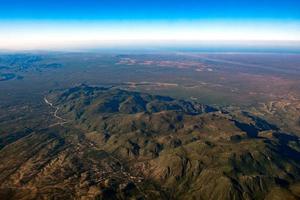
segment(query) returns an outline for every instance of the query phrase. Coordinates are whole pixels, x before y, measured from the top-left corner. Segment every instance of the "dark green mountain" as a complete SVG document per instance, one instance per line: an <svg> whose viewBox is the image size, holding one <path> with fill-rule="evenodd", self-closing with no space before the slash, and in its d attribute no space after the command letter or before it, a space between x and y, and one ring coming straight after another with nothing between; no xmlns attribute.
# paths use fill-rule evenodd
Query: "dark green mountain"
<svg viewBox="0 0 300 200"><path fill-rule="evenodd" d="M234 114L197 103L111 88L104 88L81 85L64 91L52 91L45 99L53 110L52 116L58 121L46 128L29 132L22 137L8 142L1 141L0 160L0 196L4 199L198 199L203 200L230 199L300 199L300 142L297 136L282 132L279 128L263 119L245 112Z"/></svg>

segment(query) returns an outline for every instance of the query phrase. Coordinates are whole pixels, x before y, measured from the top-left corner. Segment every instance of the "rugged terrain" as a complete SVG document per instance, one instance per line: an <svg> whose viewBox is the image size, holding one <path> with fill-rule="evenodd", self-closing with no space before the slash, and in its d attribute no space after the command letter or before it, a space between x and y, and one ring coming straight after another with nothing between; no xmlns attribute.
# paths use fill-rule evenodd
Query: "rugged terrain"
<svg viewBox="0 0 300 200"><path fill-rule="evenodd" d="M66 90L54 90L45 96L53 122L33 129L21 129L24 131L2 135L0 141L0 196L4 199L205 199L300 199L300 144L299 137L289 133L257 115L245 111L233 112L204 105L199 103L119 89L80 85Z"/></svg>

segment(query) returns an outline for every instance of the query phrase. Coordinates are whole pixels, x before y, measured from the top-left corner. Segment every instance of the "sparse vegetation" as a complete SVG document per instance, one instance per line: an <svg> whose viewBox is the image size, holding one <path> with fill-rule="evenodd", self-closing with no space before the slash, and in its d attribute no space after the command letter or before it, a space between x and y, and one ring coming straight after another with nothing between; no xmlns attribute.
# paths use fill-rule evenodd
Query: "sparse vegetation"
<svg viewBox="0 0 300 200"><path fill-rule="evenodd" d="M225 61L223 70L221 59L236 59L248 63L242 55L236 57L220 55L220 59L216 59L216 55L206 55L201 57L186 55L162 55L158 57L151 55L101 55L92 54L68 54L0 56L0 74L14 73L18 76L24 76L23 80L15 78L0 83L0 197L6 199L210 199L299 199L300 167L299 114L299 95L298 80L292 75L287 78L294 65L288 65L287 72L278 74L278 69L273 62L275 70L271 67L265 67L259 72L260 63L266 60L262 57L258 57L252 69L240 69L237 60L231 69ZM275 90L264 85L265 81L256 76L258 72L270 74L264 78L281 86ZM230 73L238 69L241 73L232 79ZM286 89L293 86L288 95L284 96ZM255 90L257 94L247 95L249 90ZM266 91L271 92L273 96L261 95ZM238 92L228 93L229 89L236 88ZM205 71L206 63L213 71ZM212 107L201 102L215 103ZM133 77L129 77L132 71L137 70ZM193 60L185 63L183 58ZM299 62L292 56L294 64ZM194 68L196 62L202 63ZM45 104L44 97L50 102ZM235 84L241 80L240 86ZM76 84L86 82L91 84Z"/></svg>

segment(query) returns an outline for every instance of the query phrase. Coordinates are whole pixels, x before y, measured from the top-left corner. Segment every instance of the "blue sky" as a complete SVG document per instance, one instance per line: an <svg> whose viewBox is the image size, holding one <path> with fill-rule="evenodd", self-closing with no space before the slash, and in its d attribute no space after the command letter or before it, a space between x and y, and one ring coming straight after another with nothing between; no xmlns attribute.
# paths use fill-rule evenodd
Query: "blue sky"
<svg viewBox="0 0 300 200"><path fill-rule="evenodd" d="M89 20L174 20L183 19L187 20L192 19L249 19L258 20L263 19L286 20L300 20L300 0L208 0L204 1L198 0L112 0L28 0L0 0L0 19L44 19L59 20L74 19L78 20L82 19Z"/></svg>
<svg viewBox="0 0 300 200"><path fill-rule="evenodd" d="M291 41L300 40L300 0L210 0L206 1L196 0L83 0L0 0L0 48L44 48L50 45L57 46L99 44L106 44L110 41L119 42L153 41L170 40L174 41L189 40L233 40L287 40Z"/></svg>

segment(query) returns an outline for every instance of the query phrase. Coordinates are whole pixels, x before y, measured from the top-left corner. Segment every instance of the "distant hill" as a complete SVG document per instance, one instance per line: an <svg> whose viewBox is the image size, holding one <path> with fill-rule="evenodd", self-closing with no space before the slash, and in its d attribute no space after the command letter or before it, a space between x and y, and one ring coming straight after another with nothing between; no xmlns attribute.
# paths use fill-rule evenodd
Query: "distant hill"
<svg viewBox="0 0 300 200"><path fill-rule="evenodd" d="M300 142L298 137L281 131L276 126L257 116L241 111L239 115L227 112L202 104L160 96L111 88L92 87L87 85L80 85L73 88L49 93L47 99L57 110L56 114L62 119L61 125L55 125L29 134L4 146L0 151L0 196L6 199L192 199L208 200L223 199L300 199Z"/></svg>

